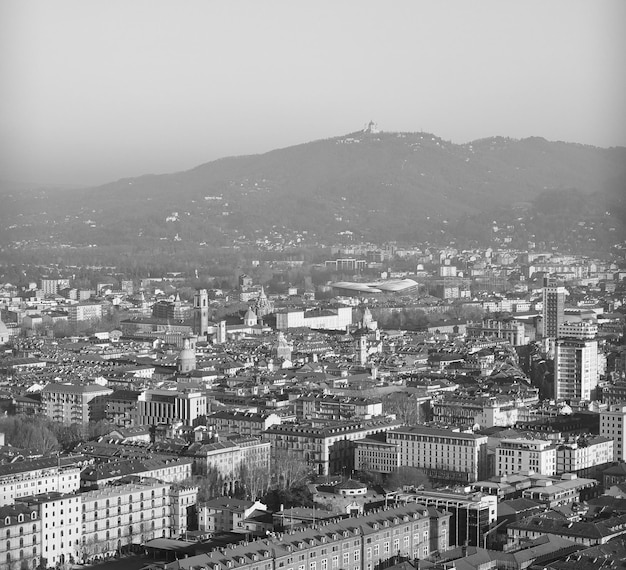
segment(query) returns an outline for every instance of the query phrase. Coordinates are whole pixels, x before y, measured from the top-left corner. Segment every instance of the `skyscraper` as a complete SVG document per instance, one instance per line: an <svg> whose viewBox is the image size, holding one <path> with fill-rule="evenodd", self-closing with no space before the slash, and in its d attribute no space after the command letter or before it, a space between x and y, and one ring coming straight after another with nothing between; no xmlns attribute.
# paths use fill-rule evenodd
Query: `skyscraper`
<svg viewBox="0 0 626 570"><path fill-rule="evenodd" d="M543 285L543 327L542 334L543 338L556 338L559 333L559 328L562 324L564 320L564 313L566 289L555 281L549 277L545 277Z"/></svg>
<svg viewBox="0 0 626 570"><path fill-rule="evenodd" d="M596 340L587 340L567 338L556 339L554 353L554 366L555 400L570 400L574 399L591 400L598 381L598 346Z"/></svg>

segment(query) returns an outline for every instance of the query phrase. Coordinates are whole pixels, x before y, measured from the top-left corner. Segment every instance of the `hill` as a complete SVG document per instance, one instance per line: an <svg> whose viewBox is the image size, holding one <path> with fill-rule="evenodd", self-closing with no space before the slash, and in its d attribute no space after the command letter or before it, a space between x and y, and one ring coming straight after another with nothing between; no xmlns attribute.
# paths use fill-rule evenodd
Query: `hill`
<svg viewBox="0 0 626 570"><path fill-rule="evenodd" d="M358 132L339 137L307 143L262 154L221 159L184 172L124 179L94 188L75 190L35 190L4 193L0 219L0 243L27 249L46 247L85 248L132 251L136 253L196 251L204 247L289 247L301 244L333 243L343 239L422 241L467 244L489 242L494 236L493 221L513 234L509 243L524 248L526 241L560 241L573 245L567 234L573 228L581 228L580 246L589 246L589 230L599 248L623 241L625 228L626 148L606 149L534 138L519 140L497 137L457 145L427 133L384 133Z"/></svg>

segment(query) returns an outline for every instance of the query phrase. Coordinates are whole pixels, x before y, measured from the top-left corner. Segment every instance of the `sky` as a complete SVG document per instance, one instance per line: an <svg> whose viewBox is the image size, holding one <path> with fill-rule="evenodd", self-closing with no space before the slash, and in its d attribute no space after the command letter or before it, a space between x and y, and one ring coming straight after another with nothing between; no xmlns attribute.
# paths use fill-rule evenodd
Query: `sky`
<svg viewBox="0 0 626 570"><path fill-rule="evenodd" d="M383 131L430 132L458 144L496 135L517 138L533 136L605 147L626 145L626 1L618 0L15 0L0 2L0 180L59 185L94 185L132 176L180 171L226 156L257 153L354 132L373 119Z"/></svg>

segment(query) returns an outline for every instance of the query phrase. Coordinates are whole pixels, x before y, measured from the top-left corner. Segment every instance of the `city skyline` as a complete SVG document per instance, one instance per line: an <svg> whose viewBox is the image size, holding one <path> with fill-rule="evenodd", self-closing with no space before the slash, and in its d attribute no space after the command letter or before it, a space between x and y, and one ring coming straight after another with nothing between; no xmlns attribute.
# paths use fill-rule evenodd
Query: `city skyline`
<svg viewBox="0 0 626 570"><path fill-rule="evenodd" d="M0 63L6 91L0 115L2 126L0 179L46 184L95 185L130 176L180 171L226 156L258 153L357 131L372 119L385 131L430 132L459 144L495 135L522 138L533 136L604 147L626 145L626 80L626 46L618 25L626 15L626 5L617 1L498 2L483 0L477 3L397 2L390 5L378 1L333 3L325 2L186 2L184 6L170 2L46 2L36 1L5 2L0 9L3 23Z"/></svg>

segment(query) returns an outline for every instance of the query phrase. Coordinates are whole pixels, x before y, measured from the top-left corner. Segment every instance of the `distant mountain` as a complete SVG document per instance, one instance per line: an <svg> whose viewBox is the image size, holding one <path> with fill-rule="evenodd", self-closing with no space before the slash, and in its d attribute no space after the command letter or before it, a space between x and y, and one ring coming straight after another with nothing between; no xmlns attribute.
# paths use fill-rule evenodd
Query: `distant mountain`
<svg viewBox="0 0 626 570"><path fill-rule="evenodd" d="M312 243L333 243L348 236L370 240L486 242L495 238L521 247L528 241L572 240L566 236L575 228L583 245L589 245L588 232L605 245L625 240L626 147L606 149L534 138L519 140L497 137L457 145L427 133L358 133L307 143L262 154L221 159L184 172L125 179L94 188L75 190L36 190L4 193L0 213L0 244L19 243L21 247L125 247L141 253L175 242L177 250L208 246L254 245Z"/></svg>

